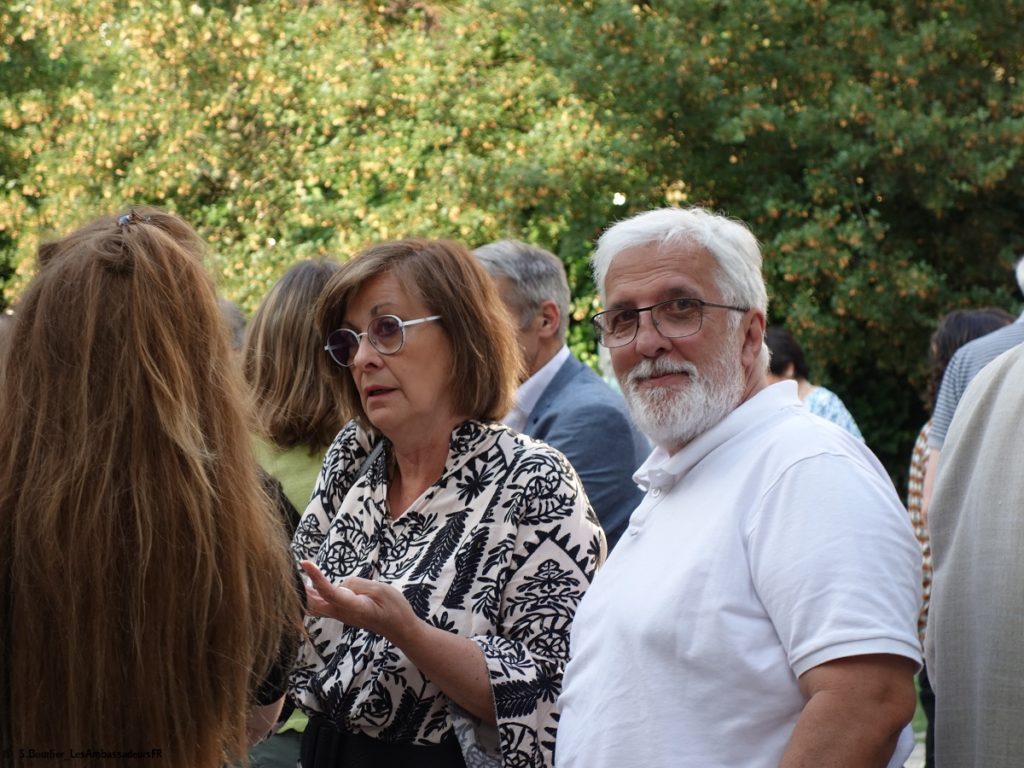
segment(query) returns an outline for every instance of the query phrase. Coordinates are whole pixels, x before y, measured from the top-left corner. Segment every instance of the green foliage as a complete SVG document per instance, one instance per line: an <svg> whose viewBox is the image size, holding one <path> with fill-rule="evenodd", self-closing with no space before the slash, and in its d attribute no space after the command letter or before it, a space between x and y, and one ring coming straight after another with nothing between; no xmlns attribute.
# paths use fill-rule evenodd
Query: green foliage
<svg viewBox="0 0 1024 768"><path fill-rule="evenodd" d="M461 2L371 1L11 0L0 14L0 300L13 300L31 275L37 244L98 214L145 202L182 213L211 245L210 265L225 294L250 309L294 259L319 256L345 258L369 241L412 235L455 237L472 245L508 235L540 243L564 258L574 290L574 317L581 322L597 307L585 257L606 224L638 210L668 204L704 203L747 221L764 244L774 322L789 324L806 348L817 380L838 390L893 473L898 475L923 415L919 399L928 337L940 315L958 305L1012 305L1012 255L1022 249L1024 102L1020 85L1022 6L989 3L788 0L624 2ZM576 353L596 363L591 329L579 321L569 331Z"/></svg>
<svg viewBox="0 0 1024 768"><path fill-rule="evenodd" d="M547 3L509 16L523 38L607 124L634 139L624 159L639 184L628 189L630 211L671 203L702 203L745 220L763 242L772 305L770 322L788 324L806 348L816 381L838 390L856 415L872 446L897 476L903 471L914 435L925 417L918 397L930 333L944 312L969 304L1014 305L1013 255L1024 249L1024 165L1024 97L1019 79L1024 52L1016 38L1024 22L1024 6L998 4L999 24L992 23L995 4L910 1L893 3L778 0L726 3L715 0L668 0L634 5L598 0L580 3Z"/></svg>
<svg viewBox="0 0 1024 768"><path fill-rule="evenodd" d="M0 201L0 220L10 220L19 234L13 256L18 275L5 289L13 296L29 276L38 239L103 211L145 201L179 211L197 225L212 247L211 265L226 294L250 308L293 259L326 255L343 259L369 241L411 235L451 236L473 244L508 235L542 241L567 256L572 274L586 280L579 266L592 236L608 218L610 206L593 205L580 216L565 202L603 190L612 161L589 150L617 140L591 123L583 104L565 93L552 73L507 49L507 35L495 14L474 9L434 8L419 3L295 5L291 2L239 3L123 2L95 1L28 6L11 22L13 38L39 39L46 55L83 61L81 77L4 98L5 125L15 132L11 155L19 185Z"/></svg>

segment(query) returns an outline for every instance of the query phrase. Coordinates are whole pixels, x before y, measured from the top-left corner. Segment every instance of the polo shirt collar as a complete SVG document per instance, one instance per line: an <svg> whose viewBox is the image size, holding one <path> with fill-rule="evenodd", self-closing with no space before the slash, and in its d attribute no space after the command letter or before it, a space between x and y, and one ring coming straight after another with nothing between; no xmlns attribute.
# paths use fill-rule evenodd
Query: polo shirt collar
<svg viewBox="0 0 1024 768"><path fill-rule="evenodd" d="M800 406L796 381L786 380L766 387L749 399L742 403L717 424L693 440L671 457L662 446L656 446L648 458L633 475L633 479L645 492L654 488L669 490L686 474L717 448L783 408L791 406Z"/></svg>

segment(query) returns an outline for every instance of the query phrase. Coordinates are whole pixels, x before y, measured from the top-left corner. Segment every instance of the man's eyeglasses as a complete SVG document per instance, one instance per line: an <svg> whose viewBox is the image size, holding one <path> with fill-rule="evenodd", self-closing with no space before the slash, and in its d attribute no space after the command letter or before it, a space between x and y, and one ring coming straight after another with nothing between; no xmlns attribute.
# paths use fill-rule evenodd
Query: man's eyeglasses
<svg viewBox="0 0 1024 768"><path fill-rule="evenodd" d="M646 307L631 309L617 309L600 312L593 317L592 321L598 332L598 340L604 346L610 348L625 346L634 340L638 331L641 312L650 311L654 326L664 338L680 338L694 335L701 330L705 307L721 308L746 313L747 308L713 303L691 298L675 298Z"/></svg>
<svg viewBox="0 0 1024 768"><path fill-rule="evenodd" d="M402 349L405 339L404 328L440 319L440 314L408 321L404 321L394 315L380 315L371 320L365 332L359 333L347 328L336 329L328 334L324 348L335 363L343 367L349 367L363 337L367 337L374 348L382 355L393 355Z"/></svg>

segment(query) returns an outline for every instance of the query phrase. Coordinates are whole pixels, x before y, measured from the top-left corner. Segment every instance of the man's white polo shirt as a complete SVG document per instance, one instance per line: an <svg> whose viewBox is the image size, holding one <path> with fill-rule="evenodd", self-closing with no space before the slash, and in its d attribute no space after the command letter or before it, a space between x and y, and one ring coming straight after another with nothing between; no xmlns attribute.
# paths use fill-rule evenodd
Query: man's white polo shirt
<svg viewBox="0 0 1024 768"><path fill-rule="evenodd" d="M673 457L658 448L634 476L647 493L616 548L581 602L572 630L571 657L564 680L555 762L562 768L777 766L804 704L796 679L809 669L832 659L865 654L893 654L921 661L915 623L920 599L920 552L906 513L884 470L869 449L840 428L805 411L791 381L765 388ZM908 727L891 765L900 765L914 744Z"/></svg>

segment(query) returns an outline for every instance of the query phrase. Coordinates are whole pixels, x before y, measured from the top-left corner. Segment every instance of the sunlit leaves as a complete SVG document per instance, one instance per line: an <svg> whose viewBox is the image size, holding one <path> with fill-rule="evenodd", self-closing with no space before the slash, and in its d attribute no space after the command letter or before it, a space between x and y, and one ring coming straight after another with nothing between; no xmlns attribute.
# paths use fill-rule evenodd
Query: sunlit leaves
<svg viewBox="0 0 1024 768"><path fill-rule="evenodd" d="M807 348L817 380L838 389L853 407L875 447L889 449L916 432L923 415L914 390L925 367L928 338L941 314L968 301L1013 305L1012 260L1024 247L1024 94L1020 81L1024 50L1017 39L1024 24L1024 6L986 4L905 0L900 2L777 0L725 3L714 0L664 0L632 6L611 0L582 3L540 3L508 16L538 56L562 73L568 88L596 104L631 142L622 163L643 172L648 185L630 190L628 207L634 210L670 202L708 204L748 221L764 244L774 321L790 324ZM902 448L887 456L894 466L905 462Z"/></svg>
<svg viewBox="0 0 1024 768"><path fill-rule="evenodd" d="M225 293L252 307L272 280L294 259L322 256L344 258L370 241L412 235L451 236L474 244L502 236L530 237L580 260L611 204L593 216L581 215L566 200L590 196L591 179L610 173L616 161L615 139L549 70L508 47L508 36L498 15L473 7L390 4L268 2L253 4L100 1L41 4L19 21L21 34L34 35L40 52L80 64L80 75L44 88L0 99L0 114L13 136L13 155L26 165L0 203L0 221L18 211L12 256L20 275L6 286L6 296L15 295L31 272L37 240L100 212L143 201L179 211L195 223L211 245L211 265ZM569 270L585 284L586 270Z"/></svg>
<svg viewBox="0 0 1024 768"><path fill-rule="evenodd" d="M563 257L574 289L574 317L582 322L596 306L585 258L594 239L608 223L645 207L705 203L748 221L764 245L774 320L789 323L807 347L817 379L844 394L875 447L896 447L923 416L913 390L922 373L928 337L939 315L961 303L1012 303L1010 263L1024 247L1024 93L1021 89L1023 6L950 1L791 0L622 2L354 0L9 0L0 11L0 280L10 300L30 277L37 243L92 216L134 203L156 203L189 217L211 245L210 265L225 293L250 308L293 259L325 255L343 258L373 240L411 235L451 236L473 244L508 235L539 242ZM569 331L577 352L591 360L594 350L588 324L578 321Z"/></svg>

